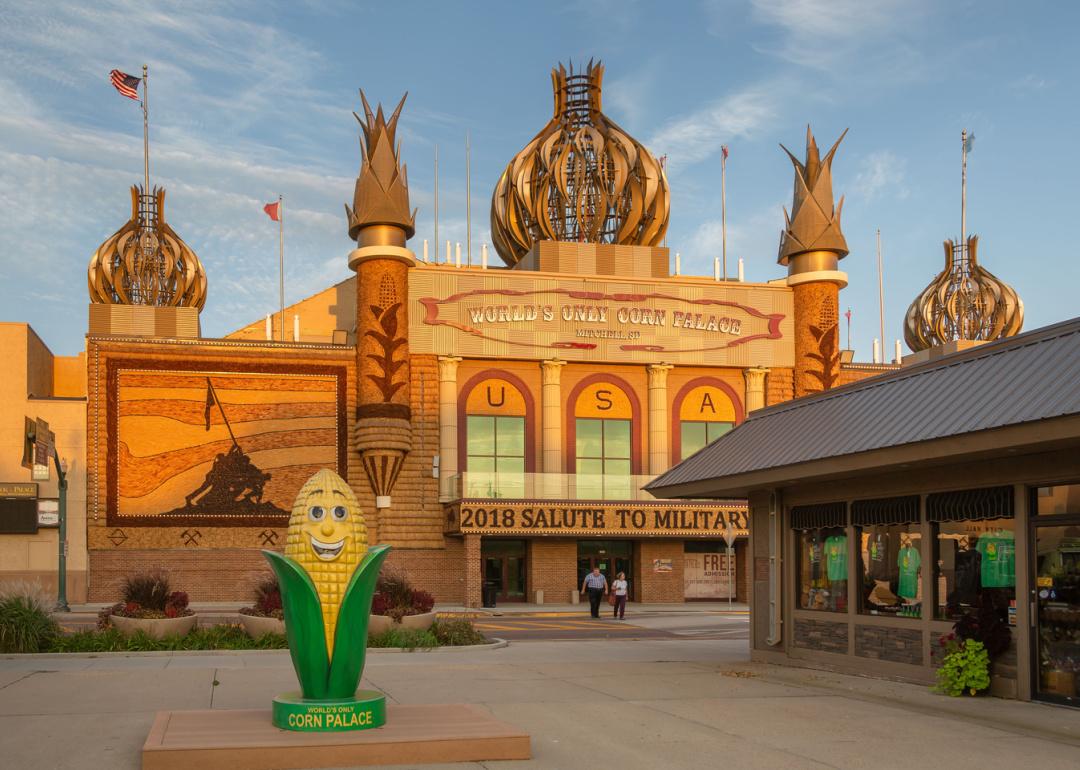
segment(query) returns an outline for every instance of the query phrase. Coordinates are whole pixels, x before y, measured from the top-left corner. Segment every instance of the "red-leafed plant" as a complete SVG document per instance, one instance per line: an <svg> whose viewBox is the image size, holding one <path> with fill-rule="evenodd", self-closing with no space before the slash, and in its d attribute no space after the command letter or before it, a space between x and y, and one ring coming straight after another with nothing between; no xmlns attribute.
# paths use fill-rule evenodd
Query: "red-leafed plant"
<svg viewBox="0 0 1080 770"><path fill-rule="evenodd" d="M388 616L399 622L402 617L427 613L431 611L435 602L434 597L428 592L413 588L405 573L396 569L384 567L378 579L372 603L372 614Z"/></svg>
<svg viewBox="0 0 1080 770"><path fill-rule="evenodd" d="M254 591L255 601L253 606L241 608L240 613L254 616L275 618L281 620L284 616L280 587L275 576L271 575L258 582Z"/></svg>

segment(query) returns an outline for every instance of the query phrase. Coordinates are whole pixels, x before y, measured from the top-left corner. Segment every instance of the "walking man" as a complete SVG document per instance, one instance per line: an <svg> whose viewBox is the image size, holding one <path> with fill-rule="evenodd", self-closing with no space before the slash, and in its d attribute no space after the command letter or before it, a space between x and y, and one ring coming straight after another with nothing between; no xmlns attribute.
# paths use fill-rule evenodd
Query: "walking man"
<svg viewBox="0 0 1080 770"><path fill-rule="evenodd" d="M586 576L583 582L581 591L588 593L590 607L591 617L596 618L600 617L599 610L602 596L607 594L608 590L608 584L605 576L601 574L599 567L593 567L591 573Z"/></svg>

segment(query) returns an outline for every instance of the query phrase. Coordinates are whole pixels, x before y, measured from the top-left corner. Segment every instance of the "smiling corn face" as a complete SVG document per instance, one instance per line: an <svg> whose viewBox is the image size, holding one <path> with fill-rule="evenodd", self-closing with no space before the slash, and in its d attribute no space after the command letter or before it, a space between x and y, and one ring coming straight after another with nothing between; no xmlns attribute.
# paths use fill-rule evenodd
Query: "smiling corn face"
<svg viewBox="0 0 1080 770"><path fill-rule="evenodd" d="M332 657L334 640L340 606L344 592L353 573L367 551L367 536L365 522L354 494L346 482L334 472L323 468L307 481L297 495L290 518L284 554L299 563L311 578L318 592L324 624L328 654Z"/></svg>

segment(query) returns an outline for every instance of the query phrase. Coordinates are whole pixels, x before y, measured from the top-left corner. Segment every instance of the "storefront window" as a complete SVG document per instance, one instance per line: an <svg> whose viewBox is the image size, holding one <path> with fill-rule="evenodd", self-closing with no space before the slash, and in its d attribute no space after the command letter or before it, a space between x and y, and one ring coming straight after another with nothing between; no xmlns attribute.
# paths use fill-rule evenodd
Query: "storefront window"
<svg viewBox="0 0 1080 770"><path fill-rule="evenodd" d="M467 461L466 496L490 498L520 498L524 496L525 448L525 418L479 415L468 415L466 430Z"/></svg>
<svg viewBox="0 0 1080 770"><path fill-rule="evenodd" d="M934 559L934 617L943 620L956 620L987 607L997 610L1002 620L1016 625L1015 580L1014 489L1010 486L930 494L926 501L927 516L933 525Z"/></svg>
<svg viewBox="0 0 1080 770"><path fill-rule="evenodd" d="M860 547L860 579L863 593L859 611L863 614L920 617L923 598L923 583L920 547L921 537L917 524L891 524L858 528Z"/></svg>
<svg viewBox="0 0 1080 770"><path fill-rule="evenodd" d="M799 539L797 569L799 592L799 606L803 609L842 612L847 610L848 590L848 554L847 537L843 526L803 530L798 533Z"/></svg>
<svg viewBox="0 0 1080 770"><path fill-rule="evenodd" d="M576 423L576 445L577 495L583 499L624 499L631 497L631 420L583 418L577 418Z"/></svg>
<svg viewBox="0 0 1080 770"><path fill-rule="evenodd" d="M1040 516L1051 515L1080 515L1080 484L1041 487L1037 488L1035 514Z"/></svg>

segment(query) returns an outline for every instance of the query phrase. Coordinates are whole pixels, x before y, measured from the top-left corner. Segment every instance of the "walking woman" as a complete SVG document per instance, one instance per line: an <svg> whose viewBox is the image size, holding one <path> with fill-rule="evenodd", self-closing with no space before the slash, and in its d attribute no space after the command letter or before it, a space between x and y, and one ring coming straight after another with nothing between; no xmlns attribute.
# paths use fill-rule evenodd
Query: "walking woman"
<svg viewBox="0 0 1080 770"><path fill-rule="evenodd" d="M615 618L624 619L625 609L628 596L628 583L623 572L619 572L616 579L612 582L611 589L614 595L615 601L613 607Z"/></svg>

